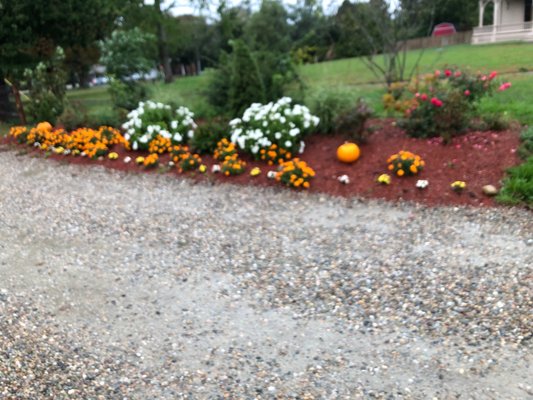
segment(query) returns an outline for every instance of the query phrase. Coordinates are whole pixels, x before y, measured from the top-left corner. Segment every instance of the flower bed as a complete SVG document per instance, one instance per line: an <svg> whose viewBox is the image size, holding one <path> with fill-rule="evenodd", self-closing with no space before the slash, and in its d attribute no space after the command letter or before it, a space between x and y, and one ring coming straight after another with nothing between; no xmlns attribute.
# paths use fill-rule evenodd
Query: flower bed
<svg viewBox="0 0 533 400"><path fill-rule="evenodd" d="M502 132L474 132L453 139L449 145L443 146L441 138L425 139L410 138L390 120L373 120L372 125L374 132L366 144L361 145L361 157L354 164L345 164L337 161L336 150L344 141L344 137L315 135L308 138L303 159L309 163L314 175L307 190L303 181L293 185L299 179L286 175L290 186L297 186L297 190L304 190L348 197L355 196L393 200L411 200L430 205L443 204L496 205L495 199L482 194L482 187L489 184L498 186L507 168L520 163L516 151L520 143L518 133L510 130ZM51 151L67 143L62 141L67 133L57 128L46 134L33 132L47 139L48 148L40 150L41 147L24 147L34 154L78 164L97 164L118 170L157 173L185 174L195 180L204 180L277 187L283 187L275 178L280 175L279 165L268 165L267 160L257 160L251 155L237 152L238 164L232 165L239 174L221 172L221 162L210 155L202 156L202 160L197 160L186 146L174 145L170 152L158 154L156 168L149 168L150 153L128 150L118 133L110 141L104 130L80 130L75 134L82 138L92 138L89 143L96 146L93 139L100 137L107 147L107 156L86 157L74 156L74 150L61 152ZM399 153L403 148L420 157L417 162L425 161L425 167L414 176L399 176L388 169L387 156ZM19 141L25 142L30 131L14 127L12 137L4 140L14 145ZM194 167L188 171L180 172L181 161L192 156ZM220 150L231 153L236 150L227 142L220 145ZM465 182L464 190L453 190L452 183ZM378 177L388 174L388 184L378 182ZM79 140L79 146L85 152L87 140ZM288 165L286 159L282 164L282 170ZM142 158L139 163L134 162L138 157ZM33 141L37 136L29 136Z"/></svg>

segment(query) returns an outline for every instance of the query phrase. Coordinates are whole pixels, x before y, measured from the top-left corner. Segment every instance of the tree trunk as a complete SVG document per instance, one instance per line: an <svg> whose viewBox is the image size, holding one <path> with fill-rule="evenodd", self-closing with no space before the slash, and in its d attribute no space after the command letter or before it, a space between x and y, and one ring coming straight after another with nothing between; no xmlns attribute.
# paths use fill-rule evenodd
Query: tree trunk
<svg viewBox="0 0 533 400"><path fill-rule="evenodd" d="M158 16L157 21L157 37L160 63L163 68L164 78L165 83L170 83L173 79L170 59L168 53L166 38L166 33L164 29L163 22L163 14L161 8L161 0L155 0L154 5L156 12Z"/></svg>

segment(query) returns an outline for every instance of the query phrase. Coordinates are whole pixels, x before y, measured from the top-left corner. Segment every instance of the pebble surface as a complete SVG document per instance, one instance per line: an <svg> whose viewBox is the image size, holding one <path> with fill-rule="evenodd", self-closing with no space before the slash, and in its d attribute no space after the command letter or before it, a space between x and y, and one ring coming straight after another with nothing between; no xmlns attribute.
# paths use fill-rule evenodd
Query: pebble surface
<svg viewBox="0 0 533 400"><path fill-rule="evenodd" d="M160 174L126 174L95 167L65 165L4 150L0 152L0 399L457 399L533 399L533 370L533 214L521 209L430 208L414 205L332 198L291 191L195 183Z"/></svg>

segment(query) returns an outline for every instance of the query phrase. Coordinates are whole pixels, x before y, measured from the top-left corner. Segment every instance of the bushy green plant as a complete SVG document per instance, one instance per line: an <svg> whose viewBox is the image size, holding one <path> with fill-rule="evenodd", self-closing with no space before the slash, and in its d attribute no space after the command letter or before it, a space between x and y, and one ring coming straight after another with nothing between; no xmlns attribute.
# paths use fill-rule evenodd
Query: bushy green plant
<svg viewBox="0 0 533 400"><path fill-rule="evenodd" d="M230 121L231 141L237 144L240 149L250 153L256 158L260 157L260 149L267 149L274 144L294 154L303 152L304 146L303 137L317 127L319 123L319 118L312 115L307 107L297 104L292 105L292 99L285 97L274 103L272 102L265 105L257 103L252 104L244 113L242 117Z"/></svg>
<svg viewBox="0 0 533 400"><path fill-rule="evenodd" d="M223 139L229 138L229 130L227 125L227 121L220 119L213 119L199 125L195 132L190 144L194 151L200 154L213 153L217 147L217 144Z"/></svg>
<svg viewBox="0 0 533 400"><path fill-rule="evenodd" d="M237 40L233 42L233 55L231 63L231 69L229 89L229 106L231 111L237 114L241 114L249 105L255 102L264 102L266 98L264 83L255 57L253 56L245 42L241 40Z"/></svg>
<svg viewBox="0 0 533 400"><path fill-rule="evenodd" d="M334 91L322 91L317 94L309 101L311 112L319 118L320 118L320 122L317 128L318 132L327 134L335 132L337 129L336 123L338 116L347 111L354 100L346 92Z"/></svg>
<svg viewBox="0 0 533 400"><path fill-rule="evenodd" d="M65 129L70 131L87 125L88 120L87 111L85 107L79 102L69 102L65 107L63 113L58 117L57 121L57 125L62 125ZM106 125L104 124L99 124L98 126Z"/></svg>
<svg viewBox="0 0 533 400"><path fill-rule="evenodd" d="M102 126L110 126L115 128L120 127L121 123L121 119L119 115L114 109L110 109L94 112L87 115L87 126L91 128Z"/></svg>
<svg viewBox="0 0 533 400"><path fill-rule="evenodd" d="M530 156L526 161L526 162L518 166L511 168L507 171L507 176L503 182L503 186L498 196L498 201L507 204L525 204L533 208L533 156Z"/></svg>
<svg viewBox="0 0 533 400"><path fill-rule="evenodd" d="M151 141L155 139L159 136L170 140L173 145L186 143L193 138L195 130L197 126L193 119L194 115L187 107L180 107L175 109L171 106L166 104L149 101L139 103L138 107L127 115L128 121L121 126L127 132L124 136L131 146L132 150L148 150Z"/></svg>
<svg viewBox="0 0 533 400"><path fill-rule="evenodd" d="M148 95L148 91L146 87L134 81L123 81L118 79L112 78L108 89L113 103L116 108L128 110L133 110L142 101L146 99Z"/></svg>
<svg viewBox="0 0 533 400"><path fill-rule="evenodd" d="M424 138L441 136L448 142L453 136L463 133L469 126L469 121L476 117L477 103L483 97L491 94L496 88L496 72L487 75L481 74L472 74L466 71L446 69L442 72L437 70L434 74L418 78L410 85L409 90L412 96L404 102L407 106L405 112L405 117L400 123L409 136ZM510 83L506 83L500 86L499 90L505 90L510 87Z"/></svg>
<svg viewBox="0 0 533 400"><path fill-rule="evenodd" d="M63 66L65 56L62 48L58 47L51 59L45 62L41 62L32 70L26 69L24 73L25 82L29 90L29 100L26 106L27 113L36 121L47 121L54 124L57 118L63 113L65 102L65 91L67 76Z"/></svg>
<svg viewBox="0 0 533 400"><path fill-rule="evenodd" d="M134 109L140 101L146 99L148 94L145 86L142 85L133 79L133 75L146 72L155 66L155 36L144 32L137 28L128 31L117 30L113 32L110 38L100 42L101 56L100 62L106 66L106 72L111 78L111 83L109 89L112 100L115 107L130 110Z"/></svg>

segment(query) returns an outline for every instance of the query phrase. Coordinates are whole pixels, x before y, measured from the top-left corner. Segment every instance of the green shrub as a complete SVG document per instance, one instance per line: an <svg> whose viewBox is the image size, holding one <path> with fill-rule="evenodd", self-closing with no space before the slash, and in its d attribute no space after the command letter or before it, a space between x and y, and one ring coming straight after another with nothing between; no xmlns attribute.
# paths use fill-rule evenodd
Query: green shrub
<svg viewBox="0 0 533 400"><path fill-rule="evenodd" d="M218 142L225 138L228 139L229 137L228 121L221 119L213 119L205 123L199 125L190 143L192 148L196 153L203 154L212 154L217 147Z"/></svg>
<svg viewBox="0 0 533 400"><path fill-rule="evenodd" d="M56 119L64 112L65 95L65 91L67 76L63 66L65 56L61 47L58 47L51 59L45 62L41 62L32 70L26 69L24 73L25 82L29 90L29 100L26 106L27 113L36 121L47 121L55 125Z"/></svg>
<svg viewBox="0 0 533 400"><path fill-rule="evenodd" d="M123 119L115 110L108 109L110 110L106 110L92 113L87 116L87 127L92 128L96 128L102 126L108 126L116 128L119 128Z"/></svg>
<svg viewBox="0 0 533 400"><path fill-rule="evenodd" d="M233 55L231 63L230 83L229 92L229 105L230 109L235 115L239 115L251 104L257 102L261 103L265 101L265 89L261 74L256 60L243 40L237 40L233 42Z"/></svg>
<svg viewBox="0 0 533 400"><path fill-rule="evenodd" d="M349 109L351 104L353 103L353 98L345 92L339 91L321 91L309 101L311 113L321 119L317 129L318 132L326 134L333 133L337 130L336 122L338 117Z"/></svg>
<svg viewBox="0 0 533 400"><path fill-rule="evenodd" d="M78 128L87 126L88 119L87 112L86 108L79 102L73 102L67 104L62 114L58 117L57 122L58 125L62 125L64 129L69 131L74 130Z"/></svg>
<svg viewBox="0 0 533 400"><path fill-rule="evenodd" d="M148 89L143 85L134 81L124 81L116 79L112 79L108 89L114 106L119 109L124 109L130 111L136 108L139 103L148 97Z"/></svg>
<svg viewBox="0 0 533 400"><path fill-rule="evenodd" d="M507 204L525 204L531 208L533 205L533 156L530 156L526 161L526 162L518 166L511 168L507 171L507 176L503 182L503 186L498 196L498 201Z"/></svg>

